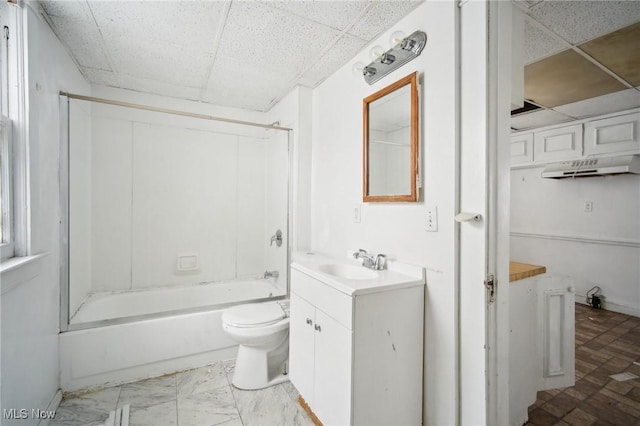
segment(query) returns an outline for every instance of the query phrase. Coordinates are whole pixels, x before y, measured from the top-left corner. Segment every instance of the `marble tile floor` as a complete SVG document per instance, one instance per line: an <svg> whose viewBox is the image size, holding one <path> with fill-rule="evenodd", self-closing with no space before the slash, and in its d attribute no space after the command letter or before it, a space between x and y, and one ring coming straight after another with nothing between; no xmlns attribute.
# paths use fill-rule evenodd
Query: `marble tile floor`
<svg viewBox="0 0 640 426"><path fill-rule="evenodd" d="M102 426L110 412L126 404L130 404L130 426L218 426L287 425L314 426L313 422L305 411L297 404L298 392L290 382L255 391L245 391L237 389L231 385L234 361L224 361L200 368L105 389L76 397L64 399L56 411L56 418L50 422L50 426Z"/></svg>
<svg viewBox="0 0 640 426"><path fill-rule="evenodd" d="M640 426L640 378L624 381L617 381L608 376L626 372L640 376L640 318L603 310L595 310L585 305L576 304L576 340L575 345L576 363L575 367L576 377L575 386L538 392L537 401L529 409L529 420L527 424L539 426L556 425L560 426L573 425L587 426L612 425L618 426L627 425Z"/></svg>

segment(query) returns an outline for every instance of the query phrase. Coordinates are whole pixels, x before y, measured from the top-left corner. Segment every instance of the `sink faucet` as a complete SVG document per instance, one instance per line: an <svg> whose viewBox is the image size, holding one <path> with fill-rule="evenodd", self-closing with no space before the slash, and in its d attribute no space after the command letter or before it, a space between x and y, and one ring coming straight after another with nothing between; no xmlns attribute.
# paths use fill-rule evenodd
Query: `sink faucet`
<svg viewBox="0 0 640 426"><path fill-rule="evenodd" d="M370 269L377 270L382 270L386 269L386 255L382 254L375 255L369 255L364 249L360 249L352 255L356 259L362 259L362 265Z"/></svg>

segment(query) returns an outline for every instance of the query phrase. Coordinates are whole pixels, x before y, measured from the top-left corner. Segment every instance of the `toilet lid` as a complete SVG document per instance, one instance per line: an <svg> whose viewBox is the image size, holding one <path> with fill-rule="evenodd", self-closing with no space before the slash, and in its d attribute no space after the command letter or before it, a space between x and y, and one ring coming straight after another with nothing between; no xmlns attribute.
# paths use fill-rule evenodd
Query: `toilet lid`
<svg viewBox="0 0 640 426"><path fill-rule="evenodd" d="M222 318L225 323L240 327L254 327L268 325L276 322L282 319L286 316L282 308L277 303L269 302L271 303L253 304L247 304L233 307L226 310L223 314Z"/></svg>

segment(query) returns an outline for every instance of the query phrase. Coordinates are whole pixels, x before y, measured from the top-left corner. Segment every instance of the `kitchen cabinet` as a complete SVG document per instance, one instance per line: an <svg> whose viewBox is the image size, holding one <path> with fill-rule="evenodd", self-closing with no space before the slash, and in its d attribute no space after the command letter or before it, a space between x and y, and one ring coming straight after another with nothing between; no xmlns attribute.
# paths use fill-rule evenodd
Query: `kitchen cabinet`
<svg viewBox="0 0 640 426"><path fill-rule="evenodd" d="M537 401L537 391L572 386L575 382L575 296L572 278L545 275L545 267L511 262L510 269L509 303L510 319L510 360L509 377L510 381L509 410L509 425L518 426L526 423L528 416L528 407Z"/></svg>
<svg viewBox="0 0 640 426"><path fill-rule="evenodd" d="M322 274L312 271L311 275L304 272L311 270L294 263L291 272L290 347L290 379L299 392L304 403L324 425L359 425L422 424L422 371L424 304L424 278L407 285L366 288L366 280L342 280L357 285L352 291L345 287L340 290L322 281ZM382 281L371 279L372 286Z"/></svg>
<svg viewBox="0 0 640 426"><path fill-rule="evenodd" d="M583 133L582 124L573 125L536 132L534 134L534 160L537 162L551 162L568 160L580 158L582 156L583 142Z"/></svg>
<svg viewBox="0 0 640 426"><path fill-rule="evenodd" d="M640 126L640 113L629 114L585 122L585 155L605 154L626 152L633 153L640 153L640 136L638 127Z"/></svg>
<svg viewBox="0 0 640 426"><path fill-rule="evenodd" d="M534 137L533 133L526 133L522 134L517 134L510 137L510 165L516 165L525 164L533 162L534 158L533 149L533 143Z"/></svg>

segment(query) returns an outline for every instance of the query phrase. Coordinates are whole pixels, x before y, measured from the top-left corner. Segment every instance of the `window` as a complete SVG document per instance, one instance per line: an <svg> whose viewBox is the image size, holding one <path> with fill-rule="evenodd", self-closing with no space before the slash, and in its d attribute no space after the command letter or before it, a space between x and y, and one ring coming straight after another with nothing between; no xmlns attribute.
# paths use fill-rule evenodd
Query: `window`
<svg viewBox="0 0 640 426"><path fill-rule="evenodd" d="M21 129L25 122L24 97L24 83L22 37L21 8L7 2L1 2L0 7L0 171L0 259L4 260L16 256L25 256L26 252L23 247L26 241L23 235L26 228L22 217L26 218L25 209L18 201L26 187L22 181L26 162L21 140L23 133Z"/></svg>
<svg viewBox="0 0 640 426"><path fill-rule="evenodd" d="M13 222L13 205L12 190L13 186L12 171L12 139L11 122L6 116L1 116L0 119L0 240L1 258L6 259L12 257L14 253Z"/></svg>

